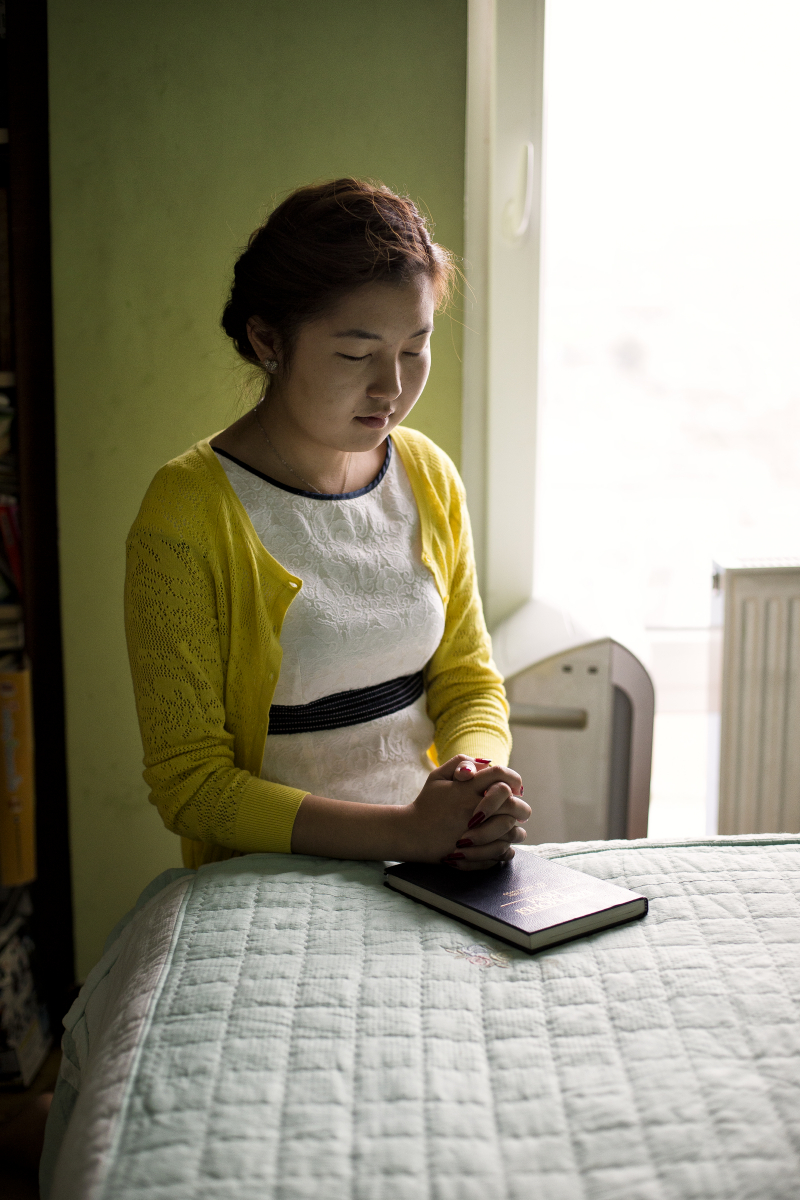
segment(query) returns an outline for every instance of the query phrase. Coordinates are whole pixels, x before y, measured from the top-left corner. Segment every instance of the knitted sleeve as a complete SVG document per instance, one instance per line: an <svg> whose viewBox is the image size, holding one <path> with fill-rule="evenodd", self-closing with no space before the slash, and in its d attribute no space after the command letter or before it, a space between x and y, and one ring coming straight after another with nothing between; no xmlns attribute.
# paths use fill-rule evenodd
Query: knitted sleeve
<svg viewBox="0 0 800 1200"><path fill-rule="evenodd" d="M453 565L447 601L443 639L426 668L427 707L435 728L435 745L440 764L458 752L488 758L501 765L507 765L511 747L511 737L508 722L509 711L502 679L491 658L491 646L478 590L471 531L463 486L458 479L452 485L449 521L453 538Z"/></svg>
<svg viewBox="0 0 800 1200"><path fill-rule="evenodd" d="M235 765L235 736L226 717L225 676L218 611L223 588L201 546L138 521L128 538L125 601L126 632L136 703L144 750L145 777L154 803L168 829L194 840L243 851L290 851L292 825L304 792L265 781Z"/></svg>

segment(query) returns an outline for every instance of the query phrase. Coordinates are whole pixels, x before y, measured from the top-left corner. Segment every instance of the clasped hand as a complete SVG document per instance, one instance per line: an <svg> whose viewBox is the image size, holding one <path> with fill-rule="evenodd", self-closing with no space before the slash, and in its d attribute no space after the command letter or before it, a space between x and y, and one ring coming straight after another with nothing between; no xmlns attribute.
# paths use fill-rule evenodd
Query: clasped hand
<svg viewBox="0 0 800 1200"><path fill-rule="evenodd" d="M526 831L521 827L531 815L531 808L521 797L523 788L520 776L509 768L491 765L483 767L473 759L460 754L433 771L409 810L419 838L419 850L413 857L418 861L443 861L461 870L484 869L514 857L513 844L526 841Z"/></svg>

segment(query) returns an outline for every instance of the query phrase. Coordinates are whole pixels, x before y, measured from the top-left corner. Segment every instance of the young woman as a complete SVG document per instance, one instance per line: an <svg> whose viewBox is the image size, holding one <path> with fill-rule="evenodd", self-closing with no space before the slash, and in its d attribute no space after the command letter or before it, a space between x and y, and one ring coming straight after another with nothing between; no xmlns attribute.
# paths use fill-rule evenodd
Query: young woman
<svg viewBox="0 0 800 1200"><path fill-rule="evenodd" d="M343 179L295 191L254 234L238 262L222 324L242 357L263 371L263 395L253 410L218 435L198 444L157 472L128 538L125 623L151 797L167 827L183 836L184 861L192 867L237 853L275 851L349 858L443 861L475 870L512 857L529 814L518 775L506 767L510 743L503 683L493 665L477 588L463 487L449 458L421 433L399 427L423 391L429 371L434 312L447 296L454 268L448 252L433 243L415 206L383 187Z"/></svg>

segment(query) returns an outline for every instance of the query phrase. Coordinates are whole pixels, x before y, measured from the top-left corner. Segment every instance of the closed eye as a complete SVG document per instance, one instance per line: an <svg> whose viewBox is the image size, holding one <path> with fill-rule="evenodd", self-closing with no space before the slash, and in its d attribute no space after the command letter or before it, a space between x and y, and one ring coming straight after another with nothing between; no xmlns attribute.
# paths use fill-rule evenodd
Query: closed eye
<svg viewBox="0 0 800 1200"><path fill-rule="evenodd" d="M354 356L345 354L341 352L336 352L337 356L352 362L359 362L364 361L372 356L368 354L361 356ZM421 357L422 351L418 352L404 351L403 354L408 357Z"/></svg>

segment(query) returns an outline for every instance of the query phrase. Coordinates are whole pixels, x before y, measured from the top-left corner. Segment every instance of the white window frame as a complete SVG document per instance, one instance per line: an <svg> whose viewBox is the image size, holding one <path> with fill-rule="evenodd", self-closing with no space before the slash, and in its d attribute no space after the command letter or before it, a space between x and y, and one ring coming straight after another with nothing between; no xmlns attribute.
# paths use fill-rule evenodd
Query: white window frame
<svg viewBox="0 0 800 1200"><path fill-rule="evenodd" d="M545 0L469 0L467 119L465 182L465 303L462 468L473 526L479 581L490 630L532 598L533 578L537 393L538 373L544 17ZM532 146L532 174L527 146Z"/></svg>

